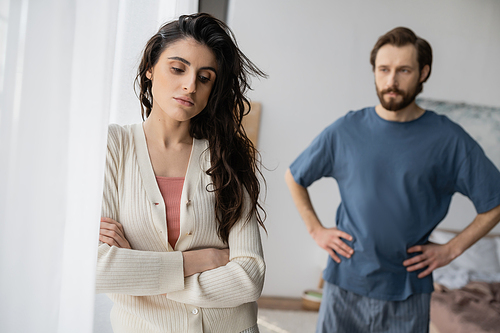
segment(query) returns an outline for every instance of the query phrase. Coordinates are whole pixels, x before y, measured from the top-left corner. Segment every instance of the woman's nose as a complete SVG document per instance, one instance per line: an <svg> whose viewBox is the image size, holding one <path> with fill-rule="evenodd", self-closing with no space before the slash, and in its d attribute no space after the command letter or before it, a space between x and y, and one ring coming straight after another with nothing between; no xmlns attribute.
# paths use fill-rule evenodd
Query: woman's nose
<svg viewBox="0 0 500 333"><path fill-rule="evenodd" d="M184 82L184 90L191 94L196 92L196 76L186 76L186 78Z"/></svg>

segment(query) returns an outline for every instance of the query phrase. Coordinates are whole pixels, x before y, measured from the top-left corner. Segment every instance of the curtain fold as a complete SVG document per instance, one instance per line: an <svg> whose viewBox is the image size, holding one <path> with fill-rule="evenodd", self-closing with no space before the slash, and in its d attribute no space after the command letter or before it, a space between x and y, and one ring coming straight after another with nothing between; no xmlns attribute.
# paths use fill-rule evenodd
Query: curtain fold
<svg viewBox="0 0 500 333"><path fill-rule="evenodd" d="M145 42L160 24L181 14L196 12L199 4L193 0L153 0L139 4L131 0L0 0L0 188L0 332L72 332L93 332L95 266L101 203L107 128L111 109L117 122L130 123L125 108L139 120L140 106L133 96L133 78L138 57ZM132 98L123 100L123 93ZM141 29L142 34L133 33Z"/></svg>
<svg viewBox="0 0 500 333"><path fill-rule="evenodd" d="M99 224L105 150L119 0L39 0L2 1L2 16L6 23L6 39L2 57L5 70L1 73L0 116L0 332L92 332L96 249Z"/></svg>
<svg viewBox="0 0 500 333"><path fill-rule="evenodd" d="M140 53L146 41L158 28L159 24L183 14L197 12L197 0L150 0L143 2L126 0L0 0L0 332L75 333L93 332L95 288L95 269L105 157L107 127L111 112L116 123L127 123L140 121L140 107L133 91L133 80Z"/></svg>

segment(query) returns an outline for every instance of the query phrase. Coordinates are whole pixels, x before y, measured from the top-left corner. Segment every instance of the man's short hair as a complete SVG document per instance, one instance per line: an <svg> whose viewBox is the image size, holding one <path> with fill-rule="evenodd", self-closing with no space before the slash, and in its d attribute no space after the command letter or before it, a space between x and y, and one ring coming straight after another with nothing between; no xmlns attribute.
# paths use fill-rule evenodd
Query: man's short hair
<svg viewBox="0 0 500 333"><path fill-rule="evenodd" d="M380 37L373 48L370 55L370 62L374 71L375 69L375 62L378 51L383 45L389 44L397 47L401 47L409 44L414 45L417 51L417 58L419 65L419 71L421 71L425 65L429 65L429 72L424 82L429 78L432 66L432 50L430 44L425 40L419 37L411 30L405 27L397 27L388 32Z"/></svg>

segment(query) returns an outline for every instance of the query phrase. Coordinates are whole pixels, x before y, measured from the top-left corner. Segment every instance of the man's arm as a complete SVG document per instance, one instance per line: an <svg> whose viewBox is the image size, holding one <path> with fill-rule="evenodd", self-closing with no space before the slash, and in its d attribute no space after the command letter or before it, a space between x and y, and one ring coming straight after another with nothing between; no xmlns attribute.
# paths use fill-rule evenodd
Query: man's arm
<svg viewBox="0 0 500 333"><path fill-rule="evenodd" d="M409 248L408 253L422 252L421 254L414 257L403 262L409 272L428 267L417 276L422 278L428 275L437 268L447 265L495 227L500 220L500 205L484 213L478 214L471 224L446 244L441 245L430 243L426 245L420 245Z"/></svg>
<svg viewBox="0 0 500 333"><path fill-rule="evenodd" d="M292 198L299 213L305 223L309 233L319 246L328 252L334 261L335 260L339 264L341 261L337 254L345 257L350 258L354 251L340 239L343 238L351 241L352 237L348 234L335 228L325 228L320 222L312 205L309 194L307 189L295 182L290 170L288 169L285 175L285 180L291 193Z"/></svg>

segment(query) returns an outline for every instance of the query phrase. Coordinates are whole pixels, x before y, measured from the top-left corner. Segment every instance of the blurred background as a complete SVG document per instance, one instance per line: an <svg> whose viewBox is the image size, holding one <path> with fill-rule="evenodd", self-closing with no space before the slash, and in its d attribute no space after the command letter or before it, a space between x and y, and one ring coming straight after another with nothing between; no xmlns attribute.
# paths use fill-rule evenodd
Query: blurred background
<svg viewBox="0 0 500 333"><path fill-rule="evenodd" d="M133 89L133 82L142 49L161 24L180 15L201 11L212 13L226 22L233 31L241 49L252 61L269 75L268 79L254 80L249 96L262 107L259 132L259 149L262 155L267 186L265 201L267 234L262 232L267 267L264 296L299 297L305 289L316 287L327 257L309 236L294 206L283 179L287 167L322 129L349 111L378 104L368 55L378 37L396 26L407 26L431 44L434 54L432 74L421 96L429 99L500 108L500 2L493 0L423 0L419 1L373 0L344 1L332 0L229 0L225 1L137 0L0 0L0 332L107 332L107 324L98 317L94 325L94 274L107 128L108 122L126 124L140 122L140 106ZM334 180L326 179L311 185L310 192L318 214L326 226L333 226L340 197ZM456 194L447 217L440 227L460 231L474 218L475 209L468 199ZM109 306L104 295L97 295L97 310Z"/></svg>

